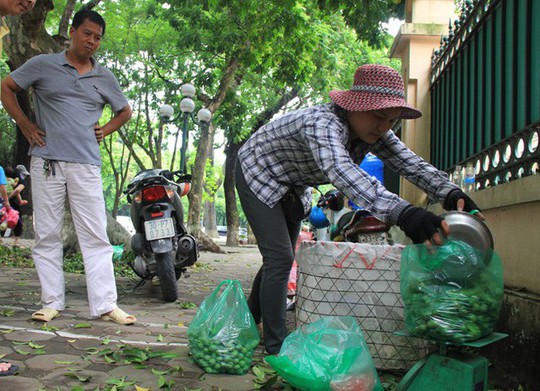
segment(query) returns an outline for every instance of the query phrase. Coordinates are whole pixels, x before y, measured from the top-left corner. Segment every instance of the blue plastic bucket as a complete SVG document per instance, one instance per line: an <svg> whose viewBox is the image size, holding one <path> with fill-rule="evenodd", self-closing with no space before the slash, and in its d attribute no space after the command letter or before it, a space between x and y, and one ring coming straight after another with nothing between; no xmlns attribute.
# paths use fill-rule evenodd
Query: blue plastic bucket
<svg viewBox="0 0 540 391"><path fill-rule="evenodd" d="M313 206L310 214L308 219L311 224L316 228L318 229L328 227L330 224L326 216L321 208L317 206Z"/></svg>
<svg viewBox="0 0 540 391"><path fill-rule="evenodd" d="M360 165L360 168L366 172L370 175L376 178L384 185L384 165L382 161L376 156L370 153L368 153Z"/></svg>
<svg viewBox="0 0 540 391"><path fill-rule="evenodd" d="M378 180L384 185L384 164L381 159L369 152L364 158L362 162L359 167L363 170L370 175L374 177ZM349 200L348 202L349 206L353 209L361 209L358 206Z"/></svg>

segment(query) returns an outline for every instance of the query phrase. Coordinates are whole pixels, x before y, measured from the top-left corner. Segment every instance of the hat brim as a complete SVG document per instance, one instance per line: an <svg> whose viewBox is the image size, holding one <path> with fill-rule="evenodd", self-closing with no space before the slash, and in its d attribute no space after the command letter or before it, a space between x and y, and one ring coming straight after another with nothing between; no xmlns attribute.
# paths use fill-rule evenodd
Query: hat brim
<svg viewBox="0 0 540 391"><path fill-rule="evenodd" d="M379 110L389 108L401 108L401 113L400 118L405 119L415 119L422 116L421 112L407 103L403 98L388 94L383 94L370 92L366 92L334 90L329 93L330 97L335 104L349 111L368 111Z"/></svg>
<svg viewBox="0 0 540 391"><path fill-rule="evenodd" d="M18 170L18 172L27 176L30 176L30 174L28 170L23 165L19 165L14 168L17 170Z"/></svg>

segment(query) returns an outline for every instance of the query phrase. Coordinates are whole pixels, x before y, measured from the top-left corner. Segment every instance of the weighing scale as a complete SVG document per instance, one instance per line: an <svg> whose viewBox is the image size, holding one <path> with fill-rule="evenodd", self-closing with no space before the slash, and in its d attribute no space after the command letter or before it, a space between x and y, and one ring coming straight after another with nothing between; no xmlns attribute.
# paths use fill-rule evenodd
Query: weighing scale
<svg viewBox="0 0 540 391"><path fill-rule="evenodd" d="M458 345L439 341L439 350L424 357L411 368L402 379L398 386L398 391L487 391L488 379L488 360L484 357L464 352L458 347L465 347L479 348L483 347L507 337L507 334L494 332L485 337ZM413 337L406 331L399 331L394 334L406 337Z"/></svg>
<svg viewBox="0 0 540 391"><path fill-rule="evenodd" d="M429 340L439 345L438 351L429 354L416 363L401 380L397 390L404 391L487 391L488 381L488 367L489 361L485 358L463 350L459 347L481 348L509 336L503 333L492 333L482 338L460 344ZM447 212L442 215L449 226L451 234L448 239L459 240L467 243L471 246L483 250L493 249L493 238L489 230L481 220L475 216L477 210L469 213L454 211ZM414 337L406 331L397 331L396 335L408 337ZM487 266L492 258L483 258Z"/></svg>

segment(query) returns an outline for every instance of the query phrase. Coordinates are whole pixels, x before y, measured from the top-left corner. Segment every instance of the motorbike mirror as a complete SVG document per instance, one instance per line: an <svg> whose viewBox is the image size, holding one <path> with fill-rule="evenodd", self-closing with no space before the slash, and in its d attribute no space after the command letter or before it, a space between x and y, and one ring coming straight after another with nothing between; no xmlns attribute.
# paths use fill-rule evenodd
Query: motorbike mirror
<svg viewBox="0 0 540 391"><path fill-rule="evenodd" d="M177 171L173 172L177 177L176 182L191 182L192 176L189 174L185 174L181 171Z"/></svg>

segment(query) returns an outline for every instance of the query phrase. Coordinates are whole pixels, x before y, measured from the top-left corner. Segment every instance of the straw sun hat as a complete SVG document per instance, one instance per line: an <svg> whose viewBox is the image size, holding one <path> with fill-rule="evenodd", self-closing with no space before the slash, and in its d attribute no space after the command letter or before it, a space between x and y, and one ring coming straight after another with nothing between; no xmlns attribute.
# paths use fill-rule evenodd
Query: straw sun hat
<svg viewBox="0 0 540 391"><path fill-rule="evenodd" d="M404 84L401 75L395 70L387 66L374 64L369 64L358 67L355 73L353 87L349 90L343 91L335 90L328 93L334 103L348 111L367 111L378 110L388 108L402 108L401 118L406 119L412 119L419 118L423 113L408 104L405 100Z"/></svg>

